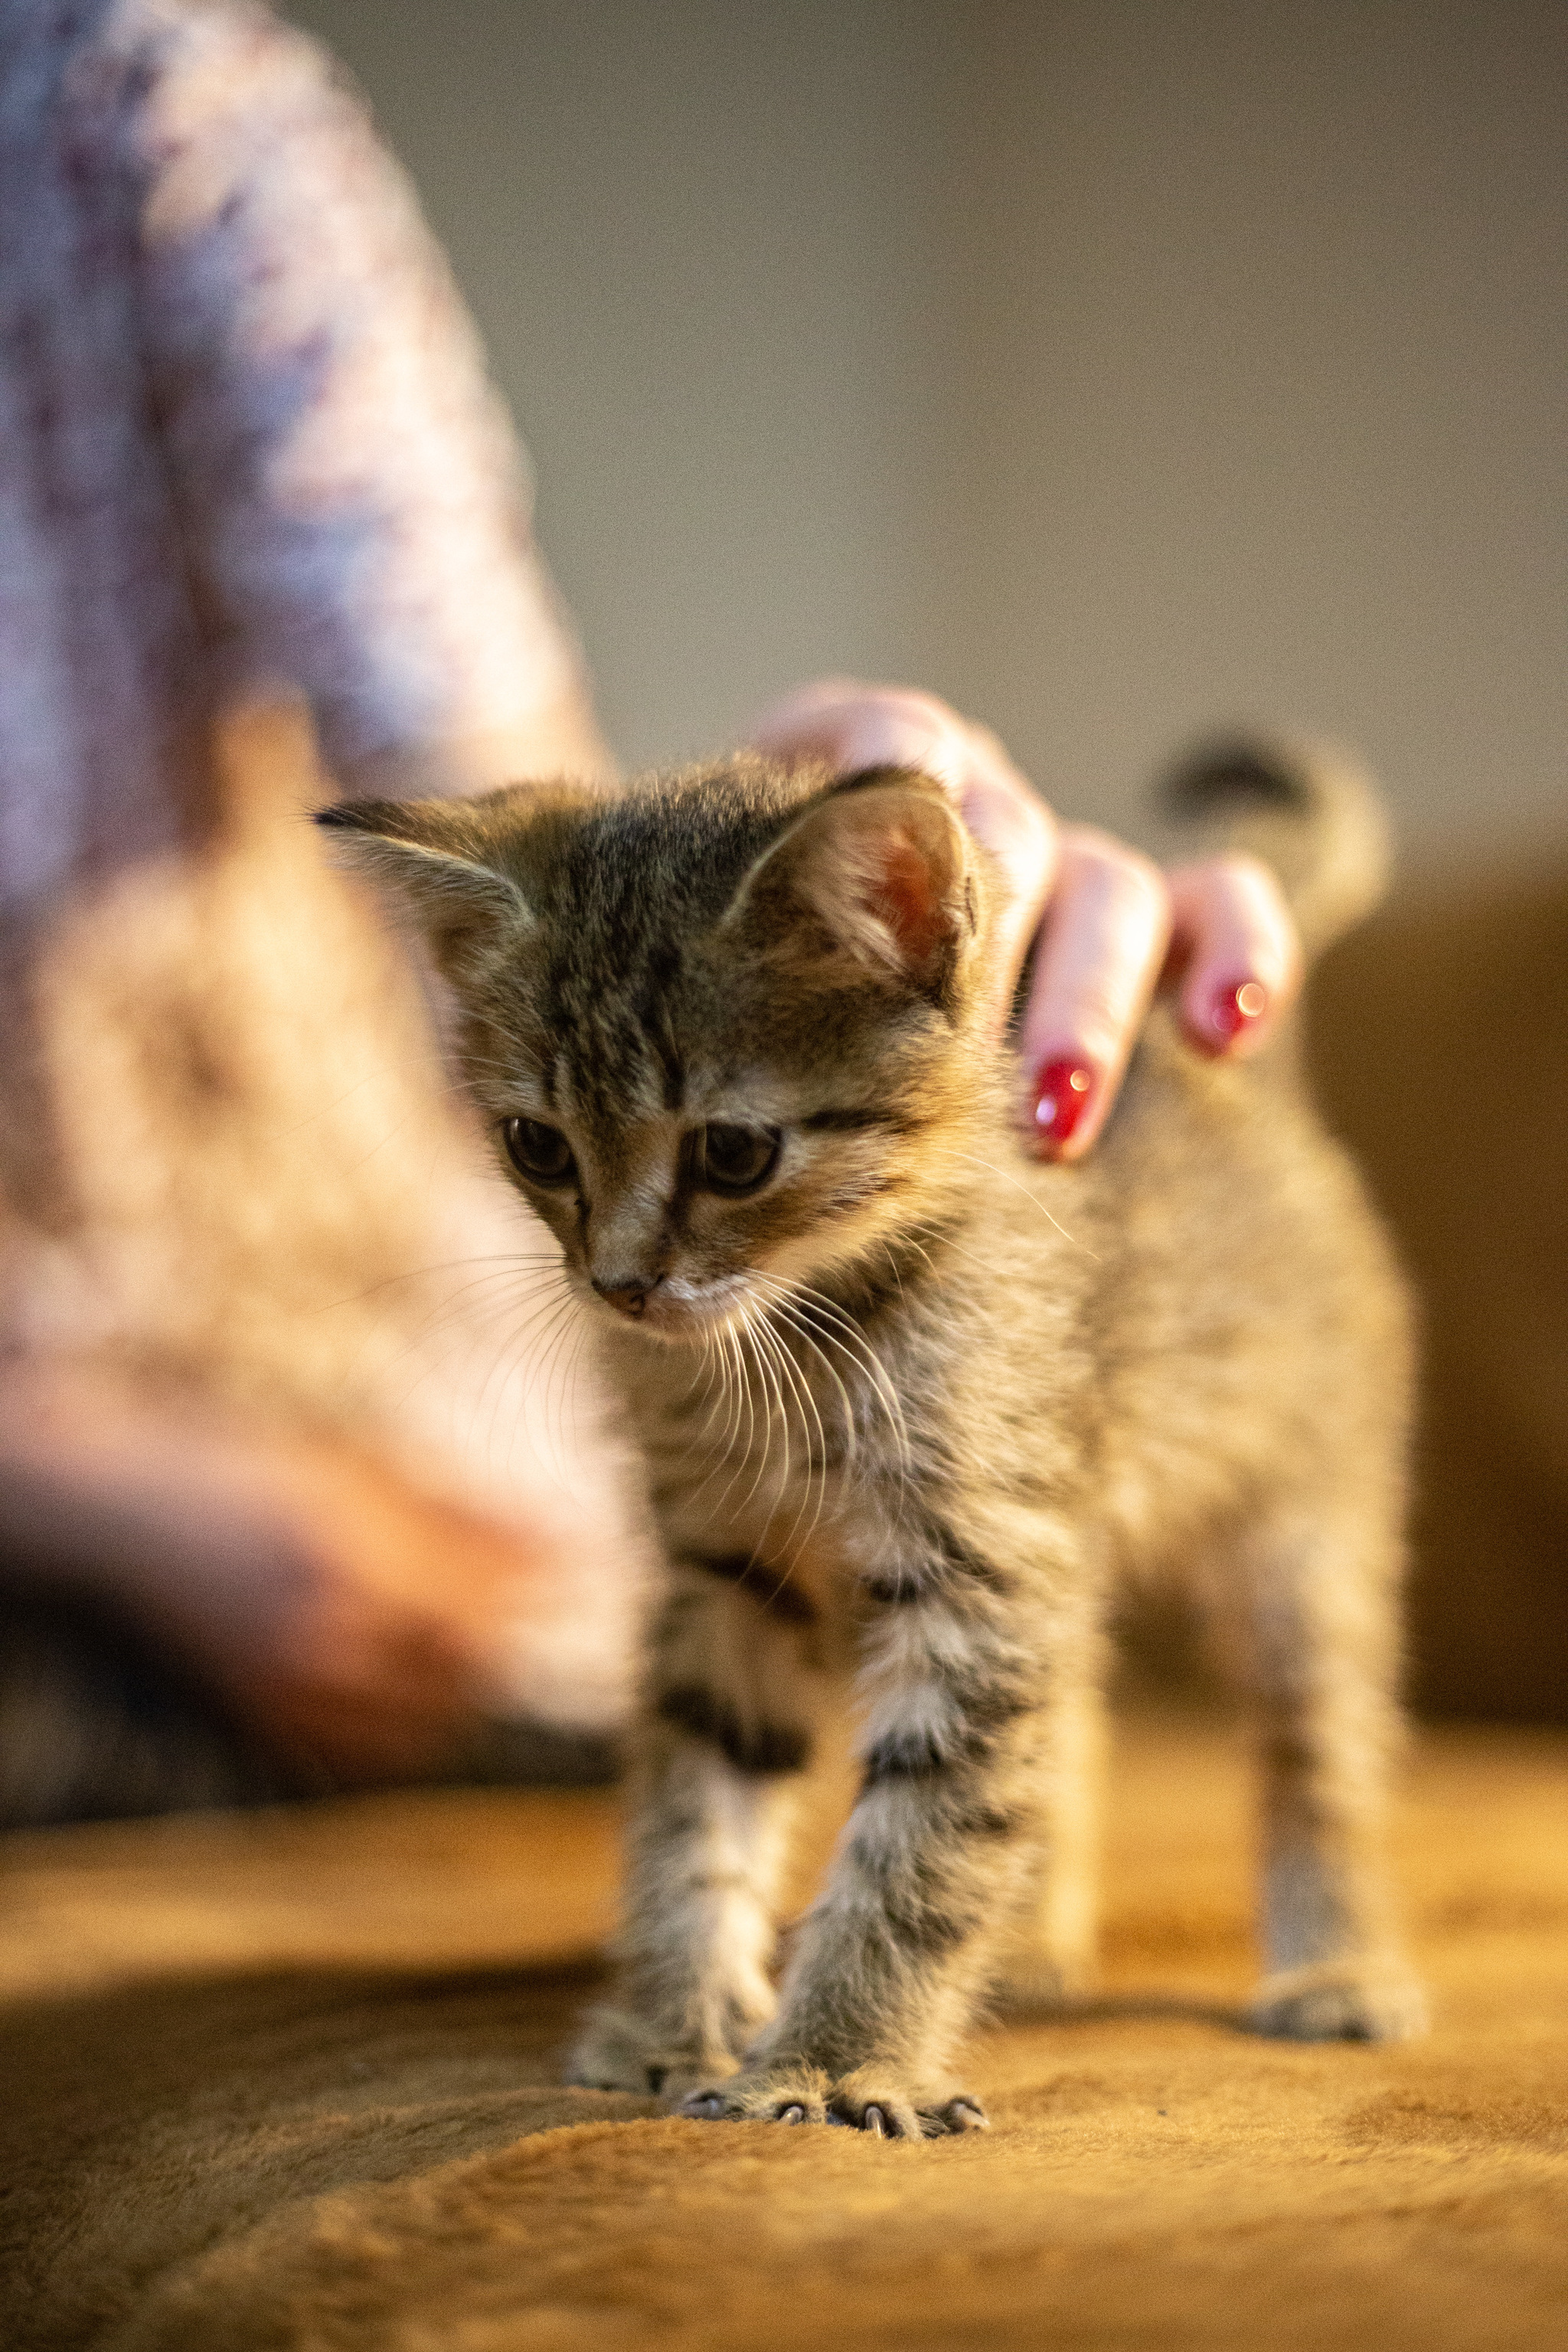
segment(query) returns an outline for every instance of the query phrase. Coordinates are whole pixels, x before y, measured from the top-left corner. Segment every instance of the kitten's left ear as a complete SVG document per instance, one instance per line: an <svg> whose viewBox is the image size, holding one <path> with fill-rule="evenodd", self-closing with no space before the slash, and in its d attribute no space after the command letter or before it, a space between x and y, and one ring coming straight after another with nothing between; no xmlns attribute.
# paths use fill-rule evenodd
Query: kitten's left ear
<svg viewBox="0 0 1568 2352"><path fill-rule="evenodd" d="M381 887L416 924L443 969L449 969L476 937L512 933L531 927L532 914L517 882L500 867L472 810L461 803L365 801L342 803L316 813L313 822L332 833L339 861Z"/></svg>
<svg viewBox="0 0 1568 2352"><path fill-rule="evenodd" d="M752 868L725 917L726 925L744 919L779 952L818 962L823 955L847 957L867 972L904 982L942 1002L978 929L977 898L970 840L939 785L913 771L878 768L847 778L810 806Z"/></svg>

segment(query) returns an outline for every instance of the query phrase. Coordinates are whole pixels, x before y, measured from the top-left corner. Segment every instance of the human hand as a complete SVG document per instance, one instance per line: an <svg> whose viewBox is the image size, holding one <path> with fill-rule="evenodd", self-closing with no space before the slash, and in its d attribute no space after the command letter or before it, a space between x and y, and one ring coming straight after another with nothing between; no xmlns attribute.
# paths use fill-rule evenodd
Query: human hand
<svg viewBox="0 0 1568 2352"><path fill-rule="evenodd" d="M99 1598L134 1622L157 1648L191 1666L268 1751L292 1768L338 1785L405 1778L441 1765L504 1694L520 1633L551 1616L556 1556L546 1534L534 1541L414 1487L383 1463L338 1439L226 1419L192 1400L146 1397L85 1370L33 1368L0 1381L0 1555L35 1578Z"/></svg>
<svg viewBox="0 0 1568 2352"><path fill-rule="evenodd" d="M1211 1054L1242 1055L1258 1049L1299 992L1303 966L1295 928L1274 877L1254 858L1222 856L1164 873L1148 858L1096 827L1058 824L992 733L925 692L836 678L810 684L769 708L748 734L754 747L784 761L823 760L844 774L881 764L913 768L941 782L1006 878L998 1020L1004 1020L1032 941L1041 940L1019 1037L1019 1055L1033 1081L1026 1115L1042 1154L1072 1160L1089 1150L1108 1117L1152 996L1163 974L1178 991L1181 1023L1192 1042Z"/></svg>

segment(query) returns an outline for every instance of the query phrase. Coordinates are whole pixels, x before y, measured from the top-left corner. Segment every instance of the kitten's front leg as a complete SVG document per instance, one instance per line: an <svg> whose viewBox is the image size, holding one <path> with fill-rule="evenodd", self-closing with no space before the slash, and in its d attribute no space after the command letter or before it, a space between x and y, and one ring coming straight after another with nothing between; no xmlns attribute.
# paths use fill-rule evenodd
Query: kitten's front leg
<svg viewBox="0 0 1568 2352"><path fill-rule="evenodd" d="M742 2050L773 2011L768 1970L774 1938L773 1908L796 1790L810 1753L808 1690L801 1655L803 1626L722 1580L711 1570L691 1562L679 1569L656 1626L635 1773L621 1976L612 2002L591 2013L572 2060L572 2079L597 2086L674 2095L732 2072Z"/></svg>
<svg viewBox="0 0 1568 2352"><path fill-rule="evenodd" d="M837 2122L898 2137L969 2129L985 2121L980 2103L953 2085L948 2068L1020 1900L1038 1826L1040 1719L1047 1683L1036 1647L1021 1637L1015 1581L935 1524L893 1574L867 1583L874 1612L866 1634L865 1689L870 1706L861 1746L863 1781L826 1892L803 1925L781 1994L779 2015L752 2046L741 2074L698 2087L683 2110L696 2116Z"/></svg>

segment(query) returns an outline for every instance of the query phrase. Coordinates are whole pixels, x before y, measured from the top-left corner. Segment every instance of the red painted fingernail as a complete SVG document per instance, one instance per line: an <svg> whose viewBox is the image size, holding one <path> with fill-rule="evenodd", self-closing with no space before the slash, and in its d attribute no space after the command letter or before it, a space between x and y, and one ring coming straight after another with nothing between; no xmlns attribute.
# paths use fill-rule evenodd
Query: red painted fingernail
<svg viewBox="0 0 1568 2352"><path fill-rule="evenodd" d="M1254 978L1226 983L1217 992L1211 1006L1210 1022L1215 1034L1227 1044L1242 1032L1255 1024L1268 1009L1268 993L1264 985Z"/></svg>
<svg viewBox="0 0 1568 2352"><path fill-rule="evenodd" d="M1088 1106L1094 1083L1094 1073L1086 1066L1069 1059L1060 1059L1046 1065L1039 1072L1037 1081L1038 1094L1034 1114L1036 1127L1043 1141L1056 1146L1065 1143L1075 1131Z"/></svg>

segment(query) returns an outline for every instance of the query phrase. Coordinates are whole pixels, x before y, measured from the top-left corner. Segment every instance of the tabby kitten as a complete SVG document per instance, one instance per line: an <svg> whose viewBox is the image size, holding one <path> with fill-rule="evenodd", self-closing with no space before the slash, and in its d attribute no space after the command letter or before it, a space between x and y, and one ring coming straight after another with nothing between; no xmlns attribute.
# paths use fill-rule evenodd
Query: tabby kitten
<svg viewBox="0 0 1568 2352"><path fill-rule="evenodd" d="M321 820L410 908L453 992L456 1046L502 1161L559 1240L569 1278L591 1303L647 1455L668 1570L649 1631L618 1996L589 2019L574 2066L583 2083L665 2095L689 2115L838 2123L900 2137L969 2129L985 2118L951 2067L975 2006L1003 1985L1037 2000L1081 1983L1089 1960L1089 1791L1106 1617L1120 1579L1178 1580L1218 1618L1258 1713L1265 1832L1258 2031L1303 2038L1396 2036L1418 2029L1421 2000L1393 1944L1379 1849L1394 1684L1410 1349L1405 1293L1355 1176L1305 1103L1289 1040L1247 1065L1205 1060L1157 1012L1101 1144L1082 1166L1038 1165L1016 1147L1010 1055L993 1037L994 871L931 782L894 770L833 780L741 758L603 794L569 786L507 790L467 803L345 805ZM1175 793L1196 830L1272 856L1314 946L1376 895L1382 830L1365 788L1328 764L1248 748L1189 770ZM853 1707L861 1786L828 1879L773 1989L773 1914L793 1804L820 1717Z"/></svg>

